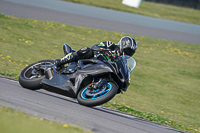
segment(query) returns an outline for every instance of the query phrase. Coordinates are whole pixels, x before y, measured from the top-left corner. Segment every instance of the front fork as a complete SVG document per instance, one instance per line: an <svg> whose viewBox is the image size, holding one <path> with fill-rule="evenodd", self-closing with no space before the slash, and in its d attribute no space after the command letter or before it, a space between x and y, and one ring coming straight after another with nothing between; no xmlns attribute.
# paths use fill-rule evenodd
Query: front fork
<svg viewBox="0 0 200 133"><path fill-rule="evenodd" d="M107 80L105 79L100 78L98 82L96 83L94 83L95 79L93 77L93 80L91 84L90 84L88 89L94 89L95 90L99 89L103 87L103 85L107 83Z"/></svg>

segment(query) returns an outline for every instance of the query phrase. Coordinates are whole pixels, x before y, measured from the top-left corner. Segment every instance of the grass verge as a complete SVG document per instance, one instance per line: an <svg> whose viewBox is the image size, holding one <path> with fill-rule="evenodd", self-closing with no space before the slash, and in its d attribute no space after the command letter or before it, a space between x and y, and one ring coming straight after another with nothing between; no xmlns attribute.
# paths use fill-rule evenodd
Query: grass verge
<svg viewBox="0 0 200 133"><path fill-rule="evenodd" d="M135 8L127 6L122 4L122 0L63 0L66 1L77 3L79 3L87 5L95 6L104 8L117 10L127 12L139 14L154 17L159 18L172 20L190 23L196 24L200 24L200 10L190 8L180 7L169 5L155 3L151 2L147 2L145 1L141 2L140 8Z"/></svg>
<svg viewBox="0 0 200 133"><path fill-rule="evenodd" d="M143 112L135 110L129 106L128 106L124 104L119 104L108 102L109 103L105 103L104 106L115 109L116 110L137 116L139 118L143 119L157 123L168 126L184 131L191 132L198 132L199 130L200 129L196 129L191 125L186 125L178 123L175 121L168 118L165 118L164 115L160 114L159 115L157 114L152 113L148 112ZM161 111L161 113L164 113L164 111Z"/></svg>
<svg viewBox="0 0 200 133"><path fill-rule="evenodd" d="M0 126L1 124L0 132L3 133L37 133L35 132L40 133L92 133L90 132L84 131L83 129L76 127L72 125L64 124L60 124L49 121L43 119L28 115L19 111L14 110L6 107L0 106Z"/></svg>
<svg viewBox="0 0 200 133"><path fill-rule="evenodd" d="M118 95L105 105L120 110L120 106L126 107L148 115L153 114L160 116L163 120L172 121L183 126L174 126L168 123L167 124L178 129L193 132L200 132L200 116L199 112L200 108L200 81L200 60L199 56L200 45L155 39L141 36L128 35L135 38L138 44L138 49L134 57L137 62L137 65L135 70L131 76L131 83L126 93L122 95ZM17 18L9 16L0 15L0 74L11 76L17 79L23 68L34 62L45 59L55 59L64 56L62 49L62 43L68 43L73 49L77 50L85 46L89 47L102 41L109 40L117 43L121 37L129 34L120 33L74 26L52 22L34 20ZM122 111L128 112L128 108L126 108Z"/></svg>

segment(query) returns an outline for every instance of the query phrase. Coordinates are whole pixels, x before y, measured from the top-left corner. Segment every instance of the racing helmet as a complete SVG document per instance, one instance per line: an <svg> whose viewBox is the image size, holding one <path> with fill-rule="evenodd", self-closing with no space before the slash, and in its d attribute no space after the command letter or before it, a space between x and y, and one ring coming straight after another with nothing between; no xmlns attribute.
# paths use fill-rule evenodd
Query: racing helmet
<svg viewBox="0 0 200 133"><path fill-rule="evenodd" d="M127 36L123 36L125 37L122 37L118 43L119 49L120 47L120 52L121 54L125 53L127 55L132 56L135 52L137 48L137 44L135 40L136 39L132 39L134 38Z"/></svg>

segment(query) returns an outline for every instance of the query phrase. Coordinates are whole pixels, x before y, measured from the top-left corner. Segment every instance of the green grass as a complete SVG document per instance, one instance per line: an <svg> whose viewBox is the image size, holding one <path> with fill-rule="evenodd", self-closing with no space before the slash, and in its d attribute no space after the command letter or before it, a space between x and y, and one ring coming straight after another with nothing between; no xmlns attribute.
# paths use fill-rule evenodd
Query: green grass
<svg viewBox="0 0 200 133"><path fill-rule="evenodd" d="M94 6L100 7L117 10L127 12L139 14L154 17L159 18L172 20L190 23L196 24L200 24L200 10L190 8L180 7L169 5L160 4L156 3L148 2L145 1L141 2L140 8L135 8L127 6L122 4L122 0L63 0L66 1L78 3Z"/></svg>
<svg viewBox="0 0 200 133"><path fill-rule="evenodd" d="M84 131L83 129L76 127L72 125L66 124L60 124L45 120L41 118L39 118L32 116L26 114L12 109L0 106L0 126L1 124L0 132L3 133L92 133L88 131Z"/></svg>
<svg viewBox="0 0 200 133"><path fill-rule="evenodd" d="M121 104L119 104L108 102L103 105L120 111L135 115L136 116L139 118L143 119L157 123L160 123L158 124L169 126L174 128L177 129L189 132L196 132L194 131L198 132L198 129L193 129L195 128L191 125L188 126L188 125L178 123L174 120L167 118L165 118L163 114L166 112L162 111L161 110L160 114L156 114L149 112L143 112L135 110L129 106L125 105L125 103Z"/></svg>
<svg viewBox="0 0 200 133"><path fill-rule="evenodd" d="M135 38L138 44L138 49L135 55L133 56L137 62L137 65L135 70L131 76L131 83L126 93L118 95L105 106L107 106L118 109L119 106L129 107L131 109L148 115L151 114L158 116L165 121L172 121L178 125L183 125L181 126L169 125L176 128L192 132L200 131L200 98L200 68L199 70L200 62L200 45L155 39L141 36L129 35ZM85 46L89 47L102 41L109 40L117 43L122 36L128 35L128 34L112 32L103 30L92 29L67 25L54 22L41 21L17 18L8 16L0 15L0 74L11 76L17 79L20 73L25 66L34 62L45 59L55 59L64 56L62 49L63 43L68 43L73 49L77 50Z"/></svg>

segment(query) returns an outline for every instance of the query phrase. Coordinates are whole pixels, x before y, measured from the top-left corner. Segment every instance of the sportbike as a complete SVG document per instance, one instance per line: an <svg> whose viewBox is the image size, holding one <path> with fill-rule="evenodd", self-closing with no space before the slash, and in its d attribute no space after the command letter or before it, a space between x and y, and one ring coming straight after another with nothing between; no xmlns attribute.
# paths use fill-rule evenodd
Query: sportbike
<svg viewBox="0 0 200 133"><path fill-rule="evenodd" d="M34 63L24 68L20 74L19 78L19 82L22 87L32 90L43 89L70 97L77 98L77 101L81 104L89 107L94 106L100 105L107 102L113 98L117 94L121 92L126 91L130 83L130 75L134 70L136 65L136 61L131 57L127 55L118 56L115 61L109 61L101 54L96 57L89 59L81 59L76 62L72 62L67 66L65 66L61 69L57 69L54 64L54 60L42 60Z"/></svg>

